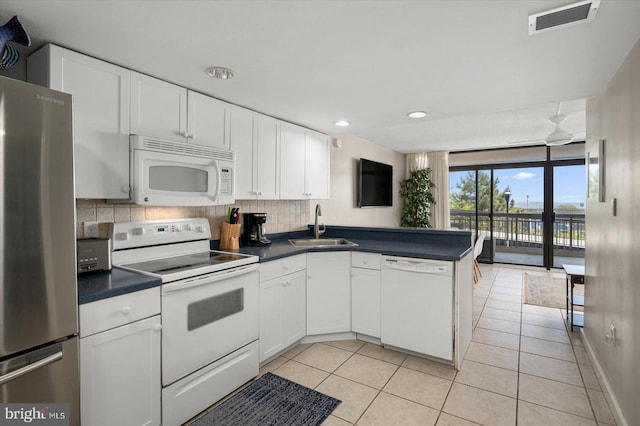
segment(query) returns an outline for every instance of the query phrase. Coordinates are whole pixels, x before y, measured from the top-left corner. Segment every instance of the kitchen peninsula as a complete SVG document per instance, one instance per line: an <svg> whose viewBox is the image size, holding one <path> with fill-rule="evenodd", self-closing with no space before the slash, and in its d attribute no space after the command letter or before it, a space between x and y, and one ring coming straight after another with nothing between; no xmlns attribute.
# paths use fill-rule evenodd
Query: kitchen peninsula
<svg viewBox="0 0 640 426"><path fill-rule="evenodd" d="M264 364L296 343L355 338L434 358L459 368L471 339L472 322L471 233L467 231L449 231L401 228L329 226L323 238L344 238L357 246L296 247L288 240L312 238L312 226L310 230L268 235L273 244L262 247L241 247L239 252L260 257L261 305L261 363ZM404 318L404 325L389 325L392 318ZM390 275L391 270L403 270L403 275ZM408 342L399 346L390 342Z"/></svg>

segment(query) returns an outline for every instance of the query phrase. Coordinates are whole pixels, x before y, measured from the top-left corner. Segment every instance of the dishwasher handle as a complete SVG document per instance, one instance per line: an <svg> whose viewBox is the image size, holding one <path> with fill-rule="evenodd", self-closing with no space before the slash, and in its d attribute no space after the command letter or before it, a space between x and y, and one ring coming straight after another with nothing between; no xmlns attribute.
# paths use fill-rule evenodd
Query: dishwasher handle
<svg viewBox="0 0 640 426"><path fill-rule="evenodd" d="M385 259L382 266L383 269L390 269L400 271L427 274L451 274L452 272L449 265L418 260L415 261L406 259L399 260L393 259Z"/></svg>

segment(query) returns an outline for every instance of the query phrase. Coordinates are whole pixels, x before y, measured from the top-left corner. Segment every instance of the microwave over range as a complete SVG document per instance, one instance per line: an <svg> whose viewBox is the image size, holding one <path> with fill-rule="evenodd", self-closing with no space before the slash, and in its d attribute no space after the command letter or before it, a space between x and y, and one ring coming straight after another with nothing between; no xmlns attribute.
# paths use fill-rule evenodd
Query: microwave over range
<svg viewBox="0 0 640 426"><path fill-rule="evenodd" d="M131 199L134 203L141 205L166 206L207 206L229 204L234 203L234 152L206 146L174 142L138 135L130 135Z"/></svg>

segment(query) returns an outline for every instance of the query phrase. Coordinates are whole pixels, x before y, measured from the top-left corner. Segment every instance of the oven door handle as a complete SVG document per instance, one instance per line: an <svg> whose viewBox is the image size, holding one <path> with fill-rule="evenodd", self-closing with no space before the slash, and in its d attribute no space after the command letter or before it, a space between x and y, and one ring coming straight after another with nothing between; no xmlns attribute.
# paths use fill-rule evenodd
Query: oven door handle
<svg viewBox="0 0 640 426"><path fill-rule="evenodd" d="M228 271L217 272L187 280L162 285L162 294L165 294L179 291L203 285L206 285L232 278L247 274L258 269L258 264L253 264L232 269Z"/></svg>

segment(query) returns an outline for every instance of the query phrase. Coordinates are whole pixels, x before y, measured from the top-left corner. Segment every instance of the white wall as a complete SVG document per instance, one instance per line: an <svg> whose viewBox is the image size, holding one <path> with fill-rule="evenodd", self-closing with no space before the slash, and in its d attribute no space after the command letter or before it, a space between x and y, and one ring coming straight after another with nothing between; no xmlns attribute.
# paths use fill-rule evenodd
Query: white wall
<svg viewBox="0 0 640 426"><path fill-rule="evenodd" d="M372 226L398 227L400 222L402 203L399 193L401 180L405 179L405 155L356 137L339 135L343 147L337 148L331 143L331 178L330 185L331 199L318 201L322 209L322 216L318 222L330 225ZM358 161L361 157L393 166L393 207L357 208L357 181ZM312 200L309 210L310 224L314 221L315 203Z"/></svg>
<svg viewBox="0 0 640 426"><path fill-rule="evenodd" d="M587 201L585 270L586 274L585 297L585 333L606 379L603 387L608 387L616 400L611 409L619 408L628 425L640 425L640 406L639 402L640 377L640 146L640 42L638 42L602 96L587 101L587 151L594 152L599 139L605 139L605 203L591 199ZM615 344L608 344L604 338L612 324L617 328L617 338ZM613 216L611 206L612 196L618 199L617 215Z"/></svg>

